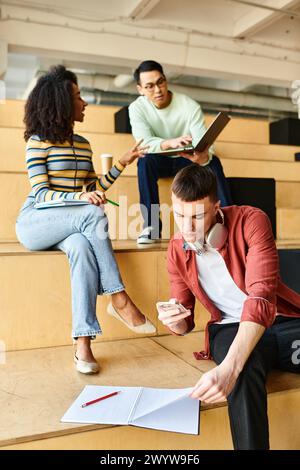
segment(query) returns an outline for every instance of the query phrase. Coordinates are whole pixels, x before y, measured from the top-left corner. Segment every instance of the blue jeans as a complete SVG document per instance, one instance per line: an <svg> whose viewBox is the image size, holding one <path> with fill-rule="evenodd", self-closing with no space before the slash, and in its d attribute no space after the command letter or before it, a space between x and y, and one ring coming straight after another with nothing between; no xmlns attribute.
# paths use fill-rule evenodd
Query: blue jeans
<svg viewBox="0 0 300 470"><path fill-rule="evenodd" d="M57 249L66 253L70 264L72 299L72 315L73 319L72 334L74 338L85 336L93 337L97 334L101 334L101 329L96 316L96 307L97 295L108 295L125 290L117 265L109 236L103 236L103 227L107 225L107 218L102 208L91 204L89 205L53 208L39 210L34 208L35 201L33 197L28 197L20 211L16 224L16 233L19 241L29 250L40 250Z"/></svg>
<svg viewBox="0 0 300 470"><path fill-rule="evenodd" d="M144 221L144 227L152 226L154 230L154 238L161 238L162 224L157 214L152 210L152 218L151 215L151 205L159 206L159 196L157 180L160 178L174 177L178 171L193 163L189 160L182 157L174 158L157 156L150 154L146 157L138 160L138 179L140 198L141 210ZM232 201L228 184L226 180L220 160L214 155L208 166L215 174L217 179L218 197L221 202L221 206L231 205Z"/></svg>

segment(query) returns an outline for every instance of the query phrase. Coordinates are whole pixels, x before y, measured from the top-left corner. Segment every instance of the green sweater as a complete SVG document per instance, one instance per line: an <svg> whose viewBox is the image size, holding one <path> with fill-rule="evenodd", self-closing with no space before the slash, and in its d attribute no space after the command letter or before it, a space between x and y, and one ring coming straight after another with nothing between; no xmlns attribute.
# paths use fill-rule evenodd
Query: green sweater
<svg viewBox="0 0 300 470"><path fill-rule="evenodd" d="M129 107L129 113L133 137L137 140L144 139L142 144L151 146L148 152L157 152L161 151L161 142L188 134L192 136L193 141L193 145L196 145L206 130L204 116L200 106L197 102L185 95L178 93L172 93L172 99L170 104L165 108L159 109L149 100L145 96L141 96L134 101ZM210 154L213 152L211 147Z"/></svg>

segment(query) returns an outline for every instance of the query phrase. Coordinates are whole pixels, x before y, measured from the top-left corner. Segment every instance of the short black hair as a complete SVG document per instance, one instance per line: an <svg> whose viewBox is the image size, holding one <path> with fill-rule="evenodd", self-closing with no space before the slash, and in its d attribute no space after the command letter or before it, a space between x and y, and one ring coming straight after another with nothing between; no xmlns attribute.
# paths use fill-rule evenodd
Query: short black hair
<svg viewBox="0 0 300 470"><path fill-rule="evenodd" d="M214 172L209 168L204 167L197 164L191 164L178 172L173 181L171 189L174 195L184 202L191 202L202 199L208 196L213 201L218 201L217 192L217 181Z"/></svg>
<svg viewBox="0 0 300 470"><path fill-rule="evenodd" d="M51 142L62 142L72 139L74 110L73 109L73 93L72 84L78 85L77 77L72 71L68 70L62 65L57 65L50 68L50 70L41 76L34 87L29 96L25 106L25 114L24 121L26 129L24 135L26 141L33 135L38 135L43 140L48 140Z"/></svg>
<svg viewBox="0 0 300 470"><path fill-rule="evenodd" d="M140 74L144 72L147 72L155 70L159 71L165 77L164 73L163 68L158 62L151 60L146 60L141 63L134 72L134 78L137 83L140 84Z"/></svg>

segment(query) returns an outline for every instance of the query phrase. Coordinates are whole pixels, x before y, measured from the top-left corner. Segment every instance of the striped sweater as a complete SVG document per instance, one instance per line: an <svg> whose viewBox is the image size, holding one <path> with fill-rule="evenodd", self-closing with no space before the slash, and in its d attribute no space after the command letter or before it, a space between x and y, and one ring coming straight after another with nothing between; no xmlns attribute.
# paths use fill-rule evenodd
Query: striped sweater
<svg viewBox="0 0 300 470"><path fill-rule="evenodd" d="M36 202L44 202L60 198L69 199L79 199L84 190L88 192L96 190L105 191L109 188L123 171L124 167L120 162L116 163L108 173L99 179L95 172L92 161L92 151L89 142L84 138L78 135L73 135L73 147L69 142L59 143L52 143L48 141L42 141L38 136L34 135L28 140L26 148L26 161L30 183L32 188L30 195L35 197Z"/></svg>

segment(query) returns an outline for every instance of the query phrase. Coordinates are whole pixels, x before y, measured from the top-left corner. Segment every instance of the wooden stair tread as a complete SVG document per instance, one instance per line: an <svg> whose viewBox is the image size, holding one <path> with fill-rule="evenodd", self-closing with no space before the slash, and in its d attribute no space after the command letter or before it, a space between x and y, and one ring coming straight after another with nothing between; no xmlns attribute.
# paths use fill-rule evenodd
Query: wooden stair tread
<svg viewBox="0 0 300 470"><path fill-rule="evenodd" d="M177 356L203 373L204 373L212 369L215 365L214 361L209 360L196 360L193 355L192 352L202 350L204 346L204 332L194 332L182 337L176 337L172 335L162 336L151 339L163 347L172 352ZM269 374L267 385L268 393L275 393L296 390L300 390L300 375L282 371L274 370Z"/></svg>
<svg viewBox="0 0 300 470"><path fill-rule="evenodd" d="M269 139L269 121L265 119L250 118L233 116L231 121L222 133L222 137L227 140L237 139L243 142L248 141L260 143L268 143ZM114 113L120 109L120 106L92 105L88 105L84 122L80 123L76 123L76 127L75 132L80 134L91 133L114 133ZM21 100L7 100L5 104L5 111L0 116L0 126L20 129L24 128L23 118L25 101ZM210 115L205 113L205 118L206 124L208 127L217 114Z"/></svg>
<svg viewBox="0 0 300 470"><path fill-rule="evenodd" d="M277 248L280 249L300 249L300 239L277 239L276 242Z"/></svg>
<svg viewBox="0 0 300 470"><path fill-rule="evenodd" d="M100 375L94 376L85 376L77 372L72 363L73 350L71 346L7 353L6 365L0 368L0 379L1 385L0 394L1 420L7 424L0 429L0 447L67 435L94 430L105 430L114 426L59 423L60 419L85 385L90 384L176 388L193 386L203 372L214 366L213 361L195 361L191 351L202 349L203 333L192 333L181 338L171 336L114 341L94 345L94 352L101 365ZM300 390L300 375L274 372L270 377L268 383L268 392L274 394L291 392ZM215 405L205 405L201 407L204 411L226 406L226 402Z"/></svg>
<svg viewBox="0 0 300 470"><path fill-rule="evenodd" d="M93 347L94 354L99 361L101 370L99 375L91 376L85 376L77 372L73 364L73 348L69 346L7 353L5 366L0 367L0 395L1 421L7 424L0 429L0 446L4 446L37 439L41 439L95 429L106 428L108 426L59 423L60 419L86 384L177 388L192 386L199 379L199 371L186 363L164 348L147 338L141 339L114 341L103 344L95 343Z"/></svg>
<svg viewBox="0 0 300 470"><path fill-rule="evenodd" d="M154 252L161 251L165 252L167 249L169 241L167 240L147 245L138 245L135 240L118 240L112 242L113 248L116 253L129 252ZM0 242L0 256L19 255L53 255L64 254L58 250L54 250L32 251L28 250L22 245L18 242Z"/></svg>
<svg viewBox="0 0 300 470"><path fill-rule="evenodd" d="M295 153L300 151L300 146L276 145L267 143L256 143L250 139L242 139L239 142L239 136L231 136L229 141L221 134L214 145L215 153L221 158L228 158L237 159L285 162L295 162ZM23 136L23 129L18 129L6 127L0 127L0 172L26 172L25 157L25 144ZM84 137L88 139L91 145L93 152L93 160L94 166L97 172L101 172L101 167L99 155L105 151L111 153L116 160L134 144L134 140L131 134L103 133L84 133ZM134 163L125 170L124 174L129 175L136 174L136 163Z"/></svg>
<svg viewBox="0 0 300 470"><path fill-rule="evenodd" d="M138 245L135 240L117 240L112 242L113 249L116 253L133 252L155 252L160 251L164 252L168 250L169 240L163 240L154 244L144 245ZM54 255L63 254L60 250L55 250L31 251L27 249L17 241L0 241L0 256L19 255ZM300 239L277 239L276 244L278 249L300 249Z"/></svg>

